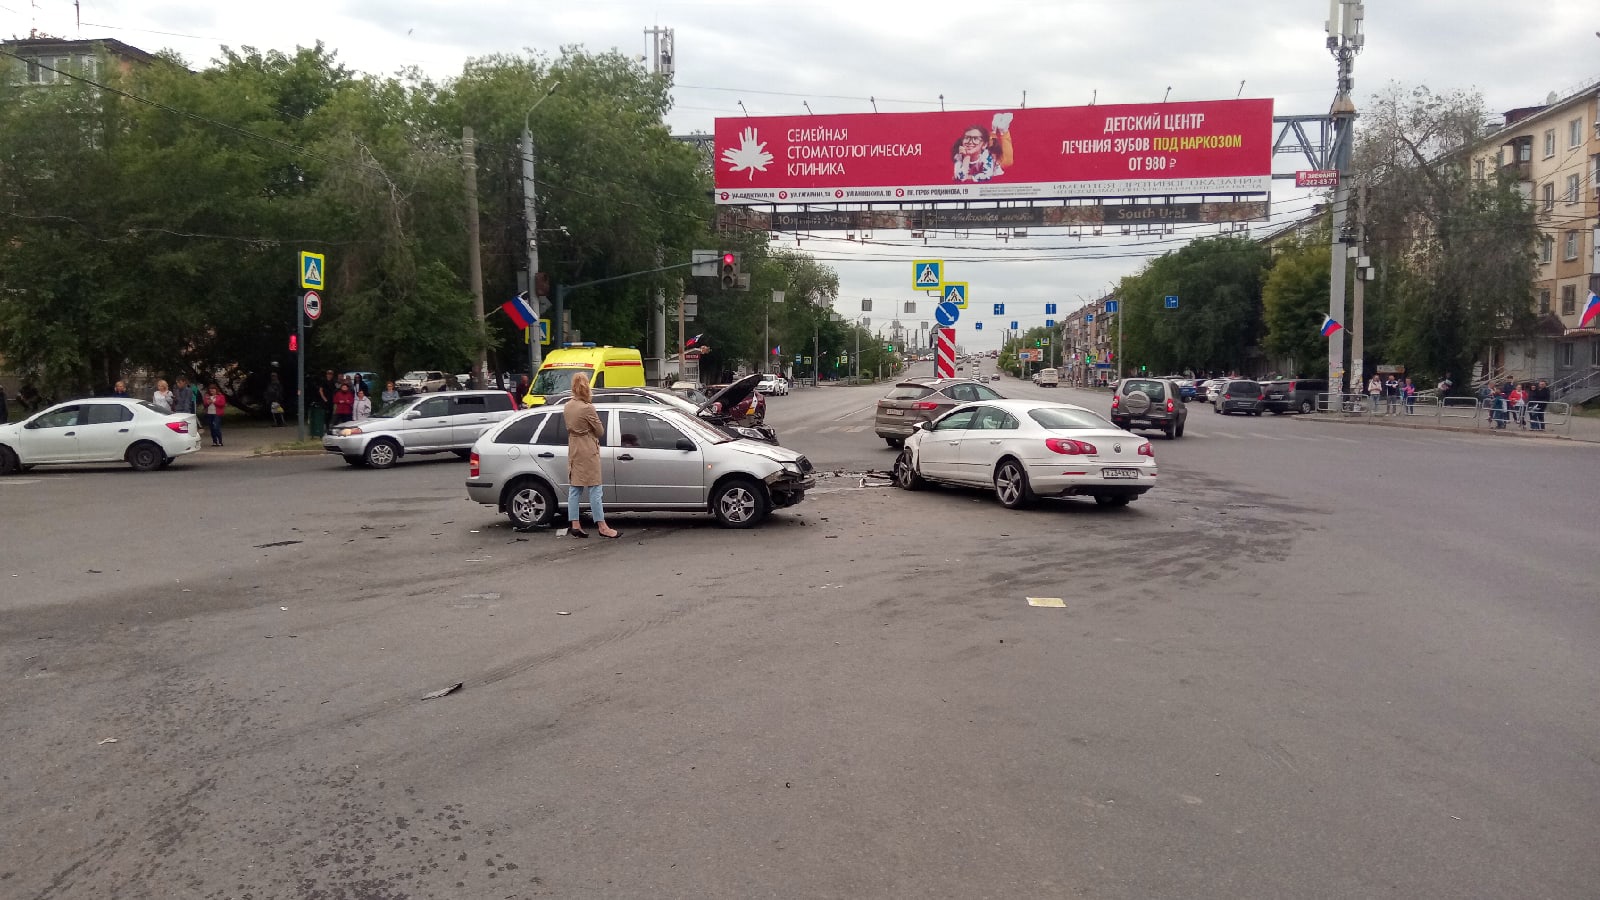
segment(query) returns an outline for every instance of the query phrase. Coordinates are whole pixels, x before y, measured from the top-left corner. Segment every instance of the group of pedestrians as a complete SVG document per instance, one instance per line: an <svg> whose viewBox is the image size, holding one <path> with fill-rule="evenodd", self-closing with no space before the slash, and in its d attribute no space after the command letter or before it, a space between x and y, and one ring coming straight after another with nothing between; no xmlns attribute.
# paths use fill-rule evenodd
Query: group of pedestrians
<svg viewBox="0 0 1600 900"><path fill-rule="evenodd" d="M1371 402L1372 415L1394 415L1399 413L1403 406L1406 415L1414 414L1417 389L1412 378L1407 377L1402 380L1393 372L1386 375L1374 374L1367 384L1366 390ZM1448 391L1449 378L1448 373L1441 383L1444 391Z"/></svg>
<svg viewBox="0 0 1600 900"><path fill-rule="evenodd" d="M1521 383L1505 382L1498 385L1486 385L1479 389L1479 399L1483 406L1490 410L1490 418L1497 430L1505 430L1510 423L1523 430L1545 431L1545 410L1551 399L1551 392L1547 380L1541 380L1535 384L1531 382Z"/></svg>
<svg viewBox="0 0 1600 900"><path fill-rule="evenodd" d="M223 446L222 420L227 404L218 384L214 382L202 391L197 384L191 384L186 376L180 375L171 388L165 379L158 379L150 401L151 405L163 412L171 414L194 414L207 427L213 446ZM120 396L127 396L124 382L118 381L114 394Z"/></svg>
<svg viewBox="0 0 1600 900"><path fill-rule="evenodd" d="M327 430L342 424L371 418L375 409L371 394L372 387L361 374L336 377L333 370L327 370L315 387L312 396L313 411L319 412ZM393 381L387 383L379 398L386 405L400 398Z"/></svg>

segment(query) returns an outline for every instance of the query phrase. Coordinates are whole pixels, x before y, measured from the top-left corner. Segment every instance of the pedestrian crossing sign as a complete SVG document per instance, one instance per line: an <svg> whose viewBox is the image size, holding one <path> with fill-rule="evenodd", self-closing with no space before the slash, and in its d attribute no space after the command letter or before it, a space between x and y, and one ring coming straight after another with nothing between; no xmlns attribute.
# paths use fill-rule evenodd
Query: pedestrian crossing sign
<svg viewBox="0 0 1600 900"><path fill-rule="evenodd" d="M306 251L299 252L301 288L308 290L323 290L325 285L325 255Z"/></svg>
<svg viewBox="0 0 1600 900"><path fill-rule="evenodd" d="M943 302L954 303L959 309L964 310L968 309L968 283L960 282L944 283L941 289Z"/></svg>
<svg viewBox="0 0 1600 900"><path fill-rule="evenodd" d="M914 289L924 291L941 291L943 284L942 278L943 260L914 260L913 264L914 276Z"/></svg>

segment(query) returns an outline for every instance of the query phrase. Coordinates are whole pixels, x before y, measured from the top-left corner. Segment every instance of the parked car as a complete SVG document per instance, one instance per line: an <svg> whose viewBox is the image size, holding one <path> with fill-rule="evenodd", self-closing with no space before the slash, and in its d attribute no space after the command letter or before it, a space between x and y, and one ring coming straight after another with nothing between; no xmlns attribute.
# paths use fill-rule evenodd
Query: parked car
<svg viewBox="0 0 1600 900"><path fill-rule="evenodd" d="M353 389L364 384L370 397L376 399L385 388L385 383L376 372L349 371L342 374L341 379L348 379L351 383Z"/></svg>
<svg viewBox="0 0 1600 900"><path fill-rule="evenodd" d="M1200 395L1207 401L1214 404L1220 394L1223 387L1228 383L1229 379L1225 378L1214 378L1203 382L1199 390Z"/></svg>
<svg viewBox="0 0 1600 900"><path fill-rule="evenodd" d="M1000 400L1002 396L986 385L967 379L911 378L899 382L876 404L875 431L891 448L900 448L906 438L913 434L917 423L931 420L963 403L984 400Z"/></svg>
<svg viewBox="0 0 1600 900"><path fill-rule="evenodd" d="M454 391L446 394L403 397L379 410L373 417L338 425L323 437L323 447L327 452L341 455L348 465L387 469L405 456L450 452L466 458L473 444L484 432L516 411L514 396L504 391Z"/></svg>
<svg viewBox="0 0 1600 900"><path fill-rule="evenodd" d="M0 476L13 473L38 465L125 462L140 472L166 467L180 457L200 450L199 421L193 413L166 413L146 401L108 397L56 403L18 422L0 426Z"/></svg>
<svg viewBox="0 0 1600 900"><path fill-rule="evenodd" d="M963 404L930 423L920 423L895 461L893 475L897 487L917 491L929 482L992 488L1002 505L1014 509L1032 505L1041 496L1092 496L1099 505L1125 505L1156 485L1157 466L1150 442L1120 429L1088 409L1069 404L1015 400L998 400Z"/></svg>
<svg viewBox="0 0 1600 900"><path fill-rule="evenodd" d="M1110 419L1117 427L1129 430L1138 429L1161 430L1169 439L1182 438L1187 416L1187 407L1180 398L1180 389L1174 381L1158 378L1128 378L1120 382L1114 392L1111 403Z"/></svg>
<svg viewBox="0 0 1600 900"><path fill-rule="evenodd" d="M752 375L737 381L697 405L669 390L649 387L611 388L593 390L592 395L594 404L641 403L672 407L702 419L725 431L730 437L756 440L775 445L779 444L774 430L763 423L739 424L732 415L723 410L737 410L748 397L760 376ZM547 405L559 405L570 401L570 391L547 397Z"/></svg>
<svg viewBox="0 0 1600 900"><path fill-rule="evenodd" d="M402 397L422 393L431 393L447 390L451 379L441 370L414 370L406 373L395 382L397 391Z"/></svg>
<svg viewBox="0 0 1600 900"><path fill-rule="evenodd" d="M767 374L761 376L756 389L762 394L771 395L783 395L788 393L788 384L781 376L773 374Z"/></svg>
<svg viewBox="0 0 1600 900"><path fill-rule="evenodd" d="M1286 412L1297 412L1309 415L1317 409L1318 395L1328 392L1327 379L1287 379L1262 383L1261 408L1280 415Z"/></svg>
<svg viewBox="0 0 1600 900"><path fill-rule="evenodd" d="M1157 376L1164 380L1170 381L1177 385L1180 393L1180 399L1186 402L1191 401L1197 396L1197 389L1195 381L1178 376Z"/></svg>
<svg viewBox="0 0 1600 900"><path fill-rule="evenodd" d="M994 382L1001 380L1001 374L998 372L993 372L989 377L989 381Z"/></svg>
<svg viewBox="0 0 1600 900"><path fill-rule="evenodd" d="M1225 414L1237 412L1258 416L1262 413L1261 403L1262 389L1260 384L1252 380L1230 379L1223 384L1213 405L1214 412Z"/></svg>
<svg viewBox="0 0 1600 900"><path fill-rule="evenodd" d="M670 407L645 404L618 404L599 407L605 438L600 451L606 510L710 513L724 527L745 528L758 524L774 509L797 505L815 482L810 461L793 450L749 440L735 439L700 418ZM562 410L538 408L524 411L484 435L473 447L466 488L469 498L505 513L515 527L529 528L558 522L567 502L567 433Z"/></svg>

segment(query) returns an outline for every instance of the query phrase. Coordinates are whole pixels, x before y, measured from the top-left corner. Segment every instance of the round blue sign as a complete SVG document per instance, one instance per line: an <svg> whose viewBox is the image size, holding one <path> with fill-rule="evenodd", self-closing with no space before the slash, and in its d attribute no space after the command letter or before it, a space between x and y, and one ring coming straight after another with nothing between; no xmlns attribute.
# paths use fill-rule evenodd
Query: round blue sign
<svg viewBox="0 0 1600 900"><path fill-rule="evenodd" d="M941 327L953 327L959 319L960 309L954 302L946 301L940 303L936 309L936 318Z"/></svg>

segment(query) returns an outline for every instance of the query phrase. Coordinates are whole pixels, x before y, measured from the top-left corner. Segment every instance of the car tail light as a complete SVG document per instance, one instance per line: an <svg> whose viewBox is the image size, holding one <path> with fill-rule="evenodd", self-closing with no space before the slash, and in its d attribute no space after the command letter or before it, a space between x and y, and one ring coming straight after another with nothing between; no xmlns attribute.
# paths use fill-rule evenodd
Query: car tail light
<svg viewBox="0 0 1600 900"><path fill-rule="evenodd" d="M182 421L170 421L166 423L166 427L175 432L181 434L189 434L189 423L186 419Z"/></svg>
<svg viewBox="0 0 1600 900"><path fill-rule="evenodd" d="M1111 409L1115 410L1119 408L1119 398L1114 395L1112 401L1111 405Z"/></svg>
<svg viewBox="0 0 1600 900"><path fill-rule="evenodd" d="M1092 455L1097 453L1097 449L1094 445L1084 442L1070 439L1050 438L1046 440L1046 447L1054 452L1066 455Z"/></svg>
<svg viewBox="0 0 1600 900"><path fill-rule="evenodd" d="M915 408L919 410L933 410L938 409L939 404L935 402L924 401L915 402Z"/></svg>
<svg viewBox="0 0 1600 900"><path fill-rule="evenodd" d="M1137 455L1154 458L1154 455L1152 445L1148 442L1144 442L1139 447L1137 451Z"/></svg>
<svg viewBox="0 0 1600 900"><path fill-rule="evenodd" d="M1165 408L1166 412L1170 413L1174 412L1174 402L1170 397L1166 401Z"/></svg>
<svg viewBox="0 0 1600 900"><path fill-rule="evenodd" d="M470 453L469 462L469 477L475 478L480 476L480 455L475 451Z"/></svg>
<svg viewBox="0 0 1600 900"><path fill-rule="evenodd" d="M1222 394L1222 399L1226 400L1231 399L1231 395L1226 393Z"/></svg>

